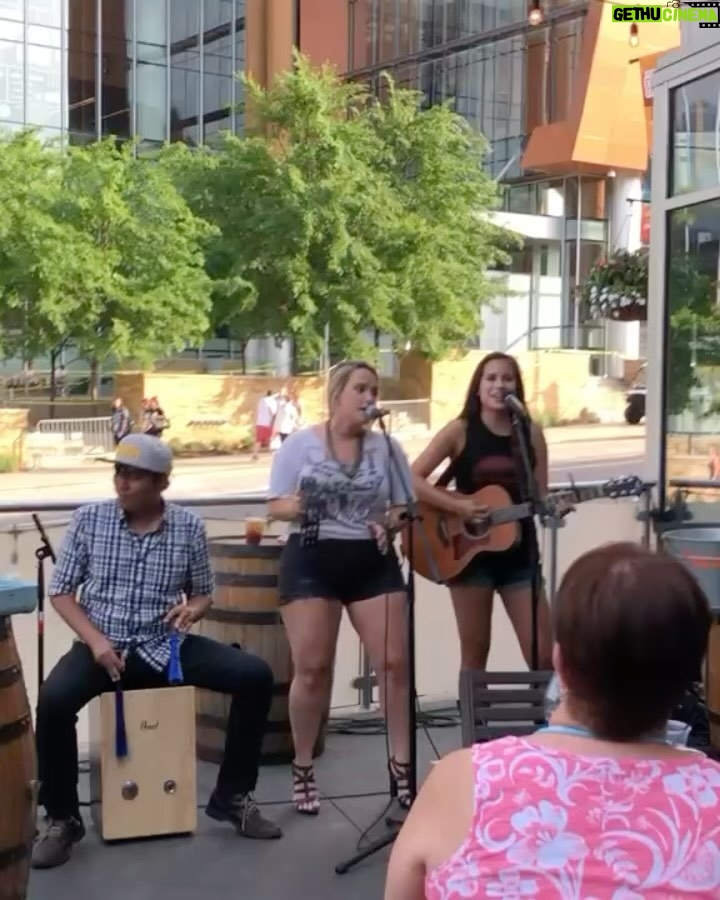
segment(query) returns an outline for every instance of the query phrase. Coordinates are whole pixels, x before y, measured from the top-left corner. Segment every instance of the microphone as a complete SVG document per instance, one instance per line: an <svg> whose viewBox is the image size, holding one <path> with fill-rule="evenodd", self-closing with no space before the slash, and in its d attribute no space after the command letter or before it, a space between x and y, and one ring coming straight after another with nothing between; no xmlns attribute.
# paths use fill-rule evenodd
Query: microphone
<svg viewBox="0 0 720 900"><path fill-rule="evenodd" d="M527 418L528 414L524 405L511 391L503 391L503 403L508 411L522 417Z"/></svg>
<svg viewBox="0 0 720 900"><path fill-rule="evenodd" d="M364 409L365 416L368 421L376 421L389 416L391 411L379 407L373 403L368 403Z"/></svg>

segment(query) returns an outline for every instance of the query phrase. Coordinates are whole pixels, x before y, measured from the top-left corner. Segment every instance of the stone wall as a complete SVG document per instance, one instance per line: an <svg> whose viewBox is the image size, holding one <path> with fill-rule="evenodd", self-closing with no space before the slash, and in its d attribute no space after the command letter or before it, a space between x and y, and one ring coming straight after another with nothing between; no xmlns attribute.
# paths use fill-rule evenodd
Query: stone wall
<svg viewBox="0 0 720 900"><path fill-rule="evenodd" d="M16 470L22 468L25 462L25 437L28 427L28 411L24 409L2 408L0 412L0 458L2 462L1 466L2 470Z"/></svg>
<svg viewBox="0 0 720 900"><path fill-rule="evenodd" d="M143 398L156 397L170 421L170 427L166 433L167 439L185 442L206 437L209 431L226 440L242 440L252 433L258 400L269 390L277 391L285 386L291 391L298 390L304 419L309 422L320 419L324 412L324 381L321 377L307 376L284 379L272 377L227 375L220 373L209 374L122 372L115 375L115 393L123 398L137 424L141 421L141 402Z"/></svg>
<svg viewBox="0 0 720 900"><path fill-rule="evenodd" d="M527 403L533 415L548 423L572 422L592 419L593 411L592 404L596 382L590 375L590 359L593 354L588 351L532 351L515 355L522 371ZM404 356L400 364L400 378L406 398L429 398L431 402L431 429L437 430L458 414L462 407L472 374L486 353L482 351L473 351L463 354L455 354L434 363L417 354L411 353Z"/></svg>

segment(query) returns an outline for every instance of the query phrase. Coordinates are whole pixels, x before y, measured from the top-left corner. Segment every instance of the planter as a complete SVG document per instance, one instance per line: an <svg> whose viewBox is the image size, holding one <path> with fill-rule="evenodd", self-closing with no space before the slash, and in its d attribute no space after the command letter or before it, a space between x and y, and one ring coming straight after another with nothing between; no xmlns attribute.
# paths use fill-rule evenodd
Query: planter
<svg viewBox="0 0 720 900"><path fill-rule="evenodd" d="M648 274L648 256L646 248L631 253L626 251L616 251L609 259L599 261L592 269L580 290L580 297L590 318L597 319L603 318L623 322L647 320Z"/></svg>
<svg viewBox="0 0 720 900"><path fill-rule="evenodd" d="M602 314L602 317L616 321L626 322L635 321L647 321L647 305L632 304L624 307L619 307L609 310Z"/></svg>

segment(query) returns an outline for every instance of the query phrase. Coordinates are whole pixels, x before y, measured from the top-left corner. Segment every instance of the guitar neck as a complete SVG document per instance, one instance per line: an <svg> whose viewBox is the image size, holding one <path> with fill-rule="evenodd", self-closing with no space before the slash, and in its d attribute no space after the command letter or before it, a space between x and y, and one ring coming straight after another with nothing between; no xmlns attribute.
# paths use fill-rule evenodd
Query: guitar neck
<svg viewBox="0 0 720 900"><path fill-rule="evenodd" d="M574 488L569 491L559 491L557 496L567 496L574 502L579 503L604 498L606 495L604 486L587 486L589 487Z"/></svg>
<svg viewBox="0 0 720 900"><path fill-rule="evenodd" d="M526 518L532 517L532 508L530 503L523 503L493 510L491 518L494 525L502 524L515 521Z"/></svg>

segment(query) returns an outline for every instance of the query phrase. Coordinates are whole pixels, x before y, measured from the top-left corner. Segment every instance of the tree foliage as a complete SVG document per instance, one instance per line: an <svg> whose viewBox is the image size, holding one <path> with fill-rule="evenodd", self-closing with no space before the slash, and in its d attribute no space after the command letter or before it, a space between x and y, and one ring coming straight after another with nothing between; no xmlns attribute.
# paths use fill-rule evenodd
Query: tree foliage
<svg viewBox="0 0 720 900"><path fill-rule="evenodd" d="M32 133L24 133L0 140L0 200L5 211L0 226L0 320L3 324L2 349L7 354L22 352L27 359L71 342L93 364L110 356L149 362L206 335L210 305L210 279L205 270L203 243L212 230L209 224L193 214L163 168L136 159L130 145L119 146L112 139L59 154L52 146L43 146Z"/></svg>
<svg viewBox="0 0 720 900"><path fill-rule="evenodd" d="M482 170L484 143L461 118L444 105L424 110L419 93L399 89L387 78L379 100L359 84L345 82L329 68L315 69L299 55L295 67L265 90L246 77L248 132L241 137L225 133L212 150L170 145L152 161L136 158L133 145L110 139L62 153L27 132L0 139L0 349L7 355L21 352L26 359L72 344L95 366L109 357L147 362L203 340L211 331L221 329L242 343L261 335L293 338L299 359L316 359L327 327L337 354L368 352L363 335L383 332L432 356L466 340L481 328L482 306L503 292L488 270L505 260L512 237L491 223L489 212L498 201L497 187Z"/></svg>
<svg viewBox="0 0 720 900"><path fill-rule="evenodd" d="M208 224L192 213L162 167L135 157L131 144L118 146L112 139L69 151L63 167L63 193L56 212L65 229L88 246L88 257L72 299L78 311L73 324L73 339L87 358L101 358L111 355L148 362L203 339L209 325L210 287L202 244L212 230Z"/></svg>
<svg viewBox="0 0 720 900"><path fill-rule="evenodd" d="M502 291L486 271L505 259L510 235L492 224L487 213L498 201L497 187L481 169L485 144L460 117L444 106L423 110L419 93L397 89L388 78L381 103L362 86L341 80L329 67L313 70L306 59L298 55L294 71L283 74L267 90L246 78L250 126L245 138L225 134L218 152L173 148L166 159L193 211L218 226L217 236L208 249L208 271L215 282L215 321L230 325L235 335L291 334L305 359L318 352L325 326L329 326L335 349L345 355L367 349L360 337L362 331L379 330L434 356L480 330L482 306Z"/></svg>

